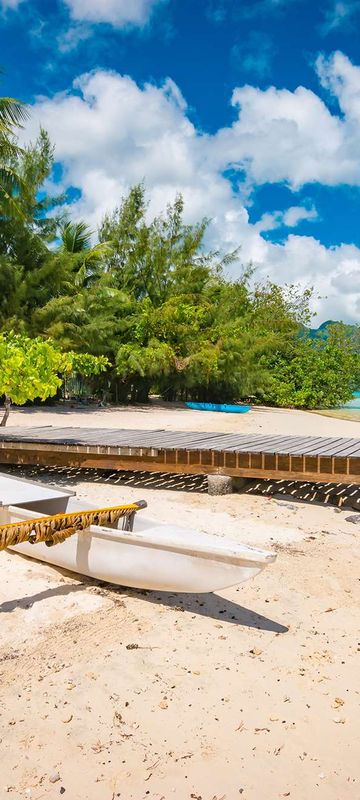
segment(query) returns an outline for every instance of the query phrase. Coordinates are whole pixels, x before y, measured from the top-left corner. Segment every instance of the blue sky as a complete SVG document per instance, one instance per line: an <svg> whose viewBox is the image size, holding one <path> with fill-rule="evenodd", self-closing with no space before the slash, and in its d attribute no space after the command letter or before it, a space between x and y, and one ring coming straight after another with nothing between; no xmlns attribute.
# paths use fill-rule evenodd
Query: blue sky
<svg viewBox="0 0 360 800"><path fill-rule="evenodd" d="M359 48L360 0L194 0L0 0L1 65L5 71L1 93L19 96L32 106L32 115L24 138L34 138L40 123L48 129L55 146L64 188L70 189L74 217L86 217L95 228L103 213L117 204L133 182L144 179L149 188L150 213L159 211L180 190L185 196L187 219L193 222L204 214L213 220L209 230L209 245L226 250L241 244L243 262L254 261L258 278L315 286L314 308L320 321L329 317L360 322L360 55Z"/></svg>

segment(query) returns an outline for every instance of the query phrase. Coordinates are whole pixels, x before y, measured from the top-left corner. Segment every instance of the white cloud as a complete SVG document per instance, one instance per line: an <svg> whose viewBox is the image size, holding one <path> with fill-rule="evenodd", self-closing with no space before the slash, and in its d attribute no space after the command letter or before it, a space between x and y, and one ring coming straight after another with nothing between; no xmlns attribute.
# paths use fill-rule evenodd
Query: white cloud
<svg viewBox="0 0 360 800"><path fill-rule="evenodd" d="M335 0L329 8L325 12L323 24L321 26L321 34L326 35L350 24L354 16L360 11L360 4L359 0Z"/></svg>
<svg viewBox="0 0 360 800"><path fill-rule="evenodd" d="M332 60L319 62L318 68L323 84L338 97L344 117L333 116L316 95L302 87L294 92L272 89L265 93L250 87L235 90L236 103L241 96L242 104L239 120L231 127L210 135L198 131L188 117L186 103L178 87L168 78L161 87L148 84L140 87L129 77L110 72L98 71L79 77L69 91L36 100L26 137L35 138L40 123L47 129L56 146L57 159L63 163L64 186L77 186L82 195L72 208L72 215L85 218L95 228L105 211L111 210L134 183L145 180L150 192L149 214L158 213L181 191L185 201L186 221L194 223L206 215L212 219L208 234L208 246L229 250L241 244L243 263L251 260L257 265L259 277L285 282L300 282L301 286L314 285L318 293L328 298L315 303L322 318L360 319L360 286L354 282L354 274L360 271L360 249L350 244L328 249L313 237L292 234L276 245L261 235L275 227L296 227L302 219L315 219L316 209L295 205L284 211L265 214L259 222L251 224L243 201L223 171L235 162L247 167L249 181L259 183L284 180L297 187L307 180L321 179L324 183L337 183L347 176L348 182L360 182L360 142L355 137L358 115L358 73L346 58L337 53Z"/></svg>
<svg viewBox="0 0 360 800"><path fill-rule="evenodd" d="M328 89L339 105L343 115L333 114L317 94L301 86L293 91L271 87L265 91L249 86L238 88L233 92L232 103L238 111L238 118L231 127L219 131L213 140L214 157L225 166L231 164L246 172L251 182L258 184L283 181L296 190L307 183L318 182L327 185L337 185L341 182L360 186L360 140L358 134L358 127L360 119L360 68L352 65L348 58L341 53L336 53L329 58L319 57L316 66L322 85Z"/></svg>
<svg viewBox="0 0 360 800"><path fill-rule="evenodd" d="M349 322L360 321L360 281L358 277L354 282L354 276L360 275L360 249L353 245L340 245L336 247L327 248L313 237L290 235L283 245L270 245L267 252L266 263L272 276L277 275L282 277L287 283L298 282L304 287L313 285L315 289L315 298L312 306L321 319L342 319ZM264 263L263 274L267 271Z"/></svg>
<svg viewBox="0 0 360 800"><path fill-rule="evenodd" d="M85 23L71 25L67 30L60 33L57 37L57 42L58 48L61 53L68 53L76 49L81 42L85 41L91 37L93 33L91 26Z"/></svg>
<svg viewBox="0 0 360 800"><path fill-rule="evenodd" d="M343 147L349 157L355 161L358 156L358 137L356 127L360 121L360 66L354 66L344 54L338 51L329 57L319 56L316 63L317 72L322 85L338 102L340 109L343 114L342 126L343 138Z"/></svg>
<svg viewBox="0 0 360 800"><path fill-rule="evenodd" d="M23 0L0 0L0 9L5 10L16 10L20 4L21 2L22 4Z"/></svg>
<svg viewBox="0 0 360 800"><path fill-rule="evenodd" d="M148 20L154 7L165 0L63 0L69 9L71 16L74 20L91 22L96 23L104 22L120 28L128 25L143 26Z"/></svg>
<svg viewBox="0 0 360 800"><path fill-rule="evenodd" d="M292 206L284 211L276 210L278 211L264 213L258 222L254 223L252 227L260 233L268 232L282 227L293 228L297 227L301 221L314 221L319 218L315 207L309 208L302 206Z"/></svg>
<svg viewBox="0 0 360 800"><path fill-rule="evenodd" d="M292 228L297 226L301 221L315 221L318 217L317 210L313 207L309 209L303 206L294 206L287 209L283 215L283 224L288 227Z"/></svg>
<svg viewBox="0 0 360 800"><path fill-rule="evenodd" d="M83 41L91 37L94 33L93 25L97 23L107 23L116 28L125 29L136 27L142 28L149 22L154 8L169 1L167 0L60 0L67 8L74 23L66 30L60 32L56 39L59 51L65 53L72 51ZM15 10L25 0L0 0L0 11Z"/></svg>

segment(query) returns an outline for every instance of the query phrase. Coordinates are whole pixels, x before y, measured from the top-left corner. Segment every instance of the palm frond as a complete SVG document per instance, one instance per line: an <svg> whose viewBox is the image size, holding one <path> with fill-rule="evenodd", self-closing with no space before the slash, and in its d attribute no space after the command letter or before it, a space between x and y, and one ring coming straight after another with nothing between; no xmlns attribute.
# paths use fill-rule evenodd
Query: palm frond
<svg viewBox="0 0 360 800"><path fill-rule="evenodd" d="M79 253L88 250L91 246L91 238L93 233L84 221L80 221L76 223L73 223L69 221L64 224L61 229L61 236L64 250L69 253Z"/></svg>
<svg viewBox="0 0 360 800"><path fill-rule="evenodd" d="M9 133L13 127L22 127L28 116L28 112L26 106L22 102L10 97L0 97L0 131Z"/></svg>
<svg viewBox="0 0 360 800"><path fill-rule="evenodd" d="M25 221L26 217L17 199L16 195L21 187L21 181L17 175L9 168L1 164L0 169L0 216L5 217L10 216L21 221Z"/></svg>

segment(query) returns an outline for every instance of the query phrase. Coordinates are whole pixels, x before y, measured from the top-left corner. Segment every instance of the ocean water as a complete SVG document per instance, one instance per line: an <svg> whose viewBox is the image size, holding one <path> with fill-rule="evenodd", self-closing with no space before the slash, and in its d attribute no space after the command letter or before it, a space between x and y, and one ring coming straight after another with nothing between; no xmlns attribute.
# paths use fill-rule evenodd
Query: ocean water
<svg viewBox="0 0 360 800"><path fill-rule="evenodd" d="M347 419L360 422L360 392L354 392L353 399L343 406L332 409L327 410L324 412L326 415L333 416L338 418Z"/></svg>

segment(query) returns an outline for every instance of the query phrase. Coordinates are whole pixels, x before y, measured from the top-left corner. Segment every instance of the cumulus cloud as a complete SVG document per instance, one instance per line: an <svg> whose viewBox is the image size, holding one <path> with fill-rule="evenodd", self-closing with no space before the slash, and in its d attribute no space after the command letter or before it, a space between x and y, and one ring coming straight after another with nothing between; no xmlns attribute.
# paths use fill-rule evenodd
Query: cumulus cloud
<svg viewBox="0 0 360 800"><path fill-rule="evenodd" d="M327 319L341 320L351 322L360 321L360 281L358 277L360 265L360 249L353 245L340 245L336 247L327 248L313 237L291 234L283 245L272 244L268 247L266 265L272 276L277 275L288 283L297 282L304 287L312 285L315 290L313 309L322 320ZM264 263L262 270L264 275L266 271Z"/></svg>
<svg viewBox="0 0 360 800"><path fill-rule="evenodd" d="M351 149L357 146L357 132L353 128L360 122L360 66L354 66L346 56L338 51L327 57L320 55L316 63L317 72L322 85L331 95L337 99L340 109L343 114L343 122L344 144L347 149L348 155L355 159L357 156L356 150Z"/></svg>
<svg viewBox="0 0 360 800"><path fill-rule="evenodd" d="M120 28L128 25L137 26L143 26L148 20L154 7L165 0L100 0L63 0L69 9L71 16L74 20L96 23L104 22Z"/></svg>
<svg viewBox="0 0 360 800"><path fill-rule="evenodd" d="M348 27L351 23L356 14L360 11L360 4L359 0L335 0L329 8L325 12L323 24L321 26L321 34L326 35L344 27Z"/></svg>
<svg viewBox="0 0 360 800"><path fill-rule="evenodd" d="M299 206L292 206L285 210L278 210L268 213L263 214L259 221L253 224L252 227L260 233L264 233L281 228L296 228L302 221L315 221L318 217L317 211L314 207L308 208L303 205Z"/></svg>
<svg viewBox="0 0 360 800"><path fill-rule="evenodd" d="M292 206L285 211L283 215L283 224L288 227L292 228L297 226L300 222L305 221L315 221L318 217L317 211L314 207L310 208L307 208L303 206Z"/></svg>
<svg viewBox="0 0 360 800"><path fill-rule="evenodd" d="M358 132L360 117L360 68L353 65L344 54L337 52L329 58L319 57L316 67L321 83L337 101L342 114L332 113L320 97L302 85L293 91L271 87L264 92L252 86L246 86L235 89L232 98L233 105L238 111L238 117L232 126L219 131L213 141L213 148L223 162L246 171L251 181L257 184L268 182L286 182L292 189L298 189L306 183L317 182L332 186L342 183L360 185L360 143Z"/></svg>
<svg viewBox="0 0 360 800"><path fill-rule="evenodd" d="M360 319L360 294L352 276L360 269L360 250L351 244L328 249L312 236L286 235L286 228L294 228L303 220L315 219L316 209L294 204L286 210L264 215L259 222L252 224L241 196L225 172L236 163L245 167L250 182L285 181L295 187L314 179L329 183L359 181L360 143L355 137L358 99L358 73L346 58L337 53L332 59L319 61L318 70L323 85L338 97L343 117L332 115L317 95L303 88L292 92L274 89L263 92L251 87L238 88L233 95L240 108L239 119L230 127L211 135L199 131L189 119L186 102L176 84L169 78L160 87L152 84L138 85L129 77L102 70L80 76L68 91L37 99L25 136L34 139L40 123L47 129L56 147L57 158L63 165L63 187L74 186L80 190L80 198L72 205L71 213L78 218L84 217L95 228L105 212L116 206L134 183L144 180L149 190L150 202L149 215L160 212L180 192L184 195L186 220L193 223L206 215L212 219L208 234L208 245L227 251L240 245L243 264L251 261L256 265L258 277L315 286L317 291L326 298L316 304L321 317ZM274 244L265 233L281 226L284 230L282 241Z"/></svg>

